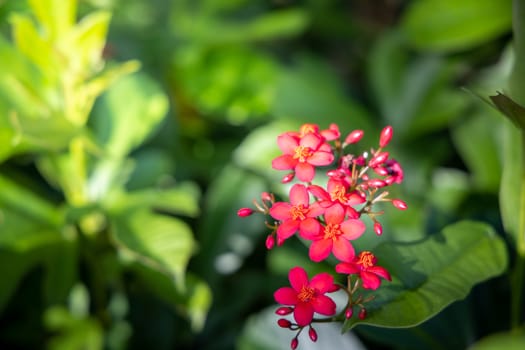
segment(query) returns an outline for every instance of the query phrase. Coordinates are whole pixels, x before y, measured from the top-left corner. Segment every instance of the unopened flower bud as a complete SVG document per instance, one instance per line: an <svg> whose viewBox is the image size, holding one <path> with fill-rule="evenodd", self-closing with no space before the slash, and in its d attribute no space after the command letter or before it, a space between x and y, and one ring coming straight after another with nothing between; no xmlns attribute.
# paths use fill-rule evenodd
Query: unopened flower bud
<svg viewBox="0 0 525 350"><path fill-rule="evenodd" d="M359 312L358 317L362 320L364 320L366 318L367 314L367 312L365 308L362 308Z"/></svg>
<svg viewBox="0 0 525 350"><path fill-rule="evenodd" d="M389 175L389 173L387 169L383 167L379 166L378 167L374 167L373 169L375 173L381 176L385 176Z"/></svg>
<svg viewBox="0 0 525 350"><path fill-rule="evenodd" d="M380 234L381 236L383 232L383 228L381 224L377 221L375 221L373 226L374 232L379 236Z"/></svg>
<svg viewBox="0 0 525 350"><path fill-rule="evenodd" d="M354 308L350 307L345 311L345 317L346 319L350 319L353 315L353 309Z"/></svg>
<svg viewBox="0 0 525 350"><path fill-rule="evenodd" d="M316 342L318 338L318 337L317 333L314 328L310 326L308 333L310 338L313 341L311 342Z"/></svg>
<svg viewBox="0 0 525 350"><path fill-rule="evenodd" d="M279 307L275 312L277 315L284 316L289 314L292 313L294 309L291 307Z"/></svg>
<svg viewBox="0 0 525 350"><path fill-rule="evenodd" d="M394 199L393 198L392 203L397 209L402 210L406 210L407 208L407 204L403 201L399 199Z"/></svg>
<svg viewBox="0 0 525 350"><path fill-rule="evenodd" d="M391 141L393 134L393 128L390 126L386 126L382 131L380 135L380 139L379 143L380 147L385 147Z"/></svg>
<svg viewBox="0 0 525 350"><path fill-rule="evenodd" d="M297 349L298 345L299 342L297 338L293 338L290 345L292 350L293 350Z"/></svg>
<svg viewBox="0 0 525 350"><path fill-rule="evenodd" d="M285 184L290 182L294 179L295 175L295 173L293 172L291 173L290 173L286 175L282 178L281 183Z"/></svg>
<svg viewBox="0 0 525 350"><path fill-rule="evenodd" d="M246 217L252 215L254 212L254 210L250 208L242 208L238 210L237 215L240 217Z"/></svg>
<svg viewBox="0 0 525 350"><path fill-rule="evenodd" d="M282 318L277 321L277 322L280 327L285 328L289 328L293 325L292 324L289 320Z"/></svg>
<svg viewBox="0 0 525 350"><path fill-rule="evenodd" d="M261 195L261 199L264 201L273 202L273 197L270 193L266 192L262 192Z"/></svg>
<svg viewBox="0 0 525 350"><path fill-rule="evenodd" d="M386 182L380 179L372 179L367 182L367 183L370 187L381 188L381 187L385 187L387 184Z"/></svg>
<svg viewBox="0 0 525 350"><path fill-rule="evenodd" d="M270 235L267 236L265 243L267 249L270 250L275 246L275 240L274 236L270 234Z"/></svg>
<svg viewBox="0 0 525 350"><path fill-rule="evenodd" d="M354 130L347 136L344 142L346 144L353 144L359 142L362 138L364 134L364 131L362 130Z"/></svg>
<svg viewBox="0 0 525 350"><path fill-rule="evenodd" d="M382 164L388 159L389 153L387 152L381 152L377 154L369 161L368 165L373 168L378 166Z"/></svg>

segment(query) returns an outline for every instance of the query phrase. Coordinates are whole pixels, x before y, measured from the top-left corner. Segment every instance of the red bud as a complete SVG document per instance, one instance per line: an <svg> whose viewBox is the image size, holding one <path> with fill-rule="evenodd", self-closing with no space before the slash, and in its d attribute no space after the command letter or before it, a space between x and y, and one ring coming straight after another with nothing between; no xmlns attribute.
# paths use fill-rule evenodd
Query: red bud
<svg viewBox="0 0 525 350"><path fill-rule="evenodd" d="M362 130L354 130L347 136L344 142L346 144L353 144L359 142L362 138L364 134L364 131Z"/></svg>
<svg viewBox="0 0 525 350"><path fill-rule="evenodd" d="M275 246L275 237L274 239L273 235L268 235L266 239L266 240L265 244L267 249L270 250Z"/></svg>
<svg viewBox="0 0 525 350"><path fill-rule="evenodd" d="M370 187L381 188L381 187L385 187L387 184L386 182L380 179L372 179L367 182L367 183Z"/></svg>
<svg viewBox="0 0 525 350"><path fill-rule="evenodd" d="M377 154L369 161L368 165L373 168L382 164L388 159L389 153L387 152L381 152Z"/></svg>
<svg viewBox="0 0 525 350"><path fill-rule="evenodd" d="M317 333L314 328L310 326L309 331L308 333L310 338L313 341L311 342L316 342L318 338L318 337Z"/></svg>
<svg viewBox="0 0 525 350"><path fill-rule="evenodd" d="M380 147L384 147L391 141L393 134L393 128L390 126L386 126L382 131L380 135L380 139L379 143Z"/></svg>
<svg viewBox="0 0 525 350"><path fill-rule="evenodd" d="M406 203L403 201L399 199L394 199L393 198L392 203L397 209L402 210L406 210L408 208Z"/></svg>
<svg viewBox="0 0 525 350"><path fill-rule="evenodd" d="M279 307L275 312L277 315L284 316L289 314L292 313L294 309L291 307Z"/></svg>
<svg viewBox="0 0 525 350"><path fill-rule="evenodd" d="M358 317L362 320L364 320L366 318L367 314L367 312L365 308L362 308L359 312Z"/></svg>
<svg viewBox="0 0 525 350"><path fill-rule="evenodd" d="M345 317L346 319L350 319L353 315L353 308L351 307L349 308L345 311Z"/></svg>
<svg viewBox="0 0 525 350"><path fill-rule="evenodd" d="M281 183L285 184L290 182L294 179L295 175L295 173L293 172L291 173L290 173L286 175L282 178Z"/></svg>
<svg viewBox="0 0 525 350"><path fill-rule="evenodd" d="M242 208L238 210L237 215L240 217L245 217L249 216L253 214L254 210L250 208Z"/></svg>
<svg viewBox="0 0 525 350"><path fill-rule="evenodd" d="M292 350L293 350L297 349L298 345L298 343L299 343L297 338L293 338L290 345Z"/></svg>
<svg viewBox="0 0 525 350"><path fill-rule="evenodd" d="M380 235L382 235L383 231L383 229L381 223L380 223L376 221L377 222L374 222L373 228L375 233L379 236Z"/></svg>
<svg viewBox="0 0 525 350"><path fill-rule="evenodd" d="M277 322L280 327L285 328L290 328L292 324L289 320L282 318L277 321Z"/></svg>

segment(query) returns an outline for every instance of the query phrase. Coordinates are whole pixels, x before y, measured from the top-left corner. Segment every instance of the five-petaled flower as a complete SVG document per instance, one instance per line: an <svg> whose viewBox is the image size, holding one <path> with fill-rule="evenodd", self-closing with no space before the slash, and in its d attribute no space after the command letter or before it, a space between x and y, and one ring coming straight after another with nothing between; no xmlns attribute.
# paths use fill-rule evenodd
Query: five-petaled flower
<svg viewBox="0 0 525 350"><path fill-rule="evenodd" d="M325 224L319 234L315 236L305 237L313 241L309 249L309 256L312 261L318 262L327 258L332 251L336 258L342 261L352 261L355 254L354 249L350 241L359 238L364 232L366 228L365 224L360 219L349 219L345 220L345 210L342 205L337 203L326 209L324 214Z"/></svg>
<svg viewBox="0 0 525 350"><path fill-rule="evenodd" d="M298 135L290 133L285 133L277 137L277 143L283 154L272 160L272 167L277 170L286 170L293 169L300 181L307 182L311 182L315 175L315 166L325 166L330 164L334 161L334 156L330 145L324 141L327 141L321 134L308 132L304 135Z"/></svg>
<svg viewBox="0 0 525 350"><path fill-rule="evenodd" d="M342 262L336 265L336 272L346 274L358 274L362 281L363 288L375 290L380 286L381 282L380 277L385 279L391 282L391 277L388 271L384 268L380 266L376 266L377 259L370 251L361 251L351 262Z"/></svg>
<svg viewBox="0 0 525 350"><path fill-rule="evenodd" d="M338 288L334 283L333 277L327 273L320 273L309 280L306 271L300 267L294 267L289 272L288 276L291 286L279 288L274 294L275 302L285 305L293 306L293 316L298 326L303 327L310 324L313 320L314 312L327 316L331 316L335 314L336 310L336 304L332 299L324 294L336 291Z"/></svg>
<svg viewBox="0 0 525 350"><path fill-rule="evenodd" d="M300 235L307 237L317 235L321 229L321 223L315 218L323 214L324 209L316 202L309 206L309 194L305 186L301 184L295 184L290 190L289 196L290 198L290 203L286 202L275 202L268 212L273 218L282 221L277 230L277 244L281 245L286 239L290 237L298 230Z"/></svg>

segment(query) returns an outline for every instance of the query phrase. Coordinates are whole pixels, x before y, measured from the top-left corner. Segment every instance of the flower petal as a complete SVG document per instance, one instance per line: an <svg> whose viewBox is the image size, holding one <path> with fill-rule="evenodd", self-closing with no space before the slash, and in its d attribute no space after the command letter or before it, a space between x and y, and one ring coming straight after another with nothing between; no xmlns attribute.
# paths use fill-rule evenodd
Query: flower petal
<svg viewBox="0 0 525 350"><path fill-rule="evenodd" d="M293 288L289 287L284 287L277 289L274 293L274 298L277 303L285 305L296 305L298 302L297 293Z"/></svg>
<svg viewBox="0 0 525 350"><path fill-rule="evenodd" d="M274 219L279 220L287 220L291 218L290 210L292 206L290 203L284 202L277 202L272 205L272 206L269 211L269 213Z"/></svg>
<svg viewBox="0 0 525 350"><path fill-rule="evenodd" d="M309 202L309 195L307 191L305 186L301 184L296 184L291 187L289 194L290 202L293 206L301 204L304 206L308 206Z"/></svg>
<svg viewBox="0 0 525 350"><path fill-rule="evenodd" d="M319 262L327 258L332 250L332 239L320 239L322 240L313 241L309 249L309 256L311 260L315 262Z"/></svg>
<svg viewBox="0 0 525 350"><path fill-rule="evenodd" d="M321 230L321 225L317 219L311 218L307 218L299 223L299 235L304 238L310 240L314 240L319 238L319 234Z"/></svg>
<svg viewBox="0 0 525 350"><path fill-rule="evenodd" d="M312 278L310 282L309 286L318 290L319 292L323 294L327 292L332 289L334 282L333 276L328 273L324 272L320 273Z"/></svg>
<svg viewBox="0 0 525 350"><path fill-rule="evenodd" d="M329 193L323 188L317 185L310 185L309 187L308 185L308 190L313 196L322 200L331 201L331 198Z"/></svg>
<svg viewBox="0 0 525 350"><path fill-rule="evenodd" d="M366 225L360 220L352 219L350 219L345 221L341 224L340 228L343 233L343 237L349 240L353 240L358 238L364 233L366 229Z"/></svg>
<svg viewBox="0 0 525 350"><path fill-rule="evenodd" d="M325 209L321 204L320 202L314 202L309 206L309 210L307 214L308 217L317 217L325 213Z"/></svg>
<svg viewBox="0 0 525 350"><path fill-rule="evenodd" d="M311 148L312 150L316 150L320 147L324 140L323 139L320 135L311 133L309 133L300 139L299 144L300 146L307 147Z"/></svg>
<svg viewBox="0 0 525 350"><path fill-rule="evenodd" d="M308 285L308 277L306 272L303 268L299 267L292 267L294 268L290 269L288 277L291 285L294 290L298 292L301 291L302 287L306 285Z"/></svg>
<svg viewBox="0 0 525 350"><path fill-rule="evenodd" d="M292 169L297 165L298 161L298 160L293 158L291 155L286 154L277 157L272 160L272 168L276 170L287 170Z"/></svg>
<svg viewBox="0 0 525 350"><path fill-rule="evenodd" d="M296 175L299 180L305 182L311 182L313 179L315 175L315 170L314 166L308 163L304 163L298 162L295 168ZM279 170L283 170L281 169L276 169Z"/></svg>
<svg viewBox="0 0 525 350"><path fill-rule="evenodd" d="M286 239L290 237L298 230L300 221L296 220L286 220L280 224L277 230L277 234L280 241L284 241Z"/></svg>
<svg viewBox="0 0 525 350"><path fill-rule="evenodd" d="M334 157L333 153L329 152L328 152L316 151L318 152L314 152L308 159L307 162L315 166L325 166L330 164L334 161Z"/></svg>
<svg viewBox="0 0 525 350"><path fill-rule="evenodd" d="M367 269L367 271L375 274L389 281L391 281L391 277L389 273L384 267L378 266L372 266Z"/></svg>
<svg viewBox="0 0 525 350"><path fill-rule="evenodd" d="M352 245L349 241L342 237L337 238L339 239L334 240L333 245L333 249L332 249L334 256L338 259L342 261L350 261L354 258L355 254L355 253L354 249Z"/></svg>
<svg viewBox="0 0 525 350"><path fill-rule="evenodd" d="M313 318L314 310L313 306L309 303L298 303L294 309L294 318L299 326L305 326L311 323L311 322Z"/></svg>
<svg viewBox="0 0 525 350"><path fill-rule="evenodd" d="M328 316L334 315L336 312L336 305L334 301L329 297L325 295L319 295L314 298L310 302L312 306L314 311L320 314Z"/></svg>
<svg viewBox="0 0 525 350"><path fill-rule="evenodd" d="M381 282L378 276L372 273L366 271L362 271L360 275L363 283L363 288L375 290L379 287Z"/></svg>
<svg viewBox="0 0 525 350"><path fill-rule="evenodd" d="M284 154L289 154L287 155L293 154L295 149L299 144L298 138L295 137L290 134L286 133L285 134L279 135L277 138L277 142L278 146Z"/></svg>
<svg viewBox="0 0 525 350"><path fill-rule="evenodd" d="M345 210L343 206L337 203L336 203L325 210L324 216L327 223L338 224L339 224L344 221L345 214Z"/></svg>
<svg viewBox="0 0 525 350"><path fill-rule="evenodd" d="M337 273L348 274L354 274L359 273L359 270L355 264L348 262L343 262L336 265L335 270Z"/></svg>

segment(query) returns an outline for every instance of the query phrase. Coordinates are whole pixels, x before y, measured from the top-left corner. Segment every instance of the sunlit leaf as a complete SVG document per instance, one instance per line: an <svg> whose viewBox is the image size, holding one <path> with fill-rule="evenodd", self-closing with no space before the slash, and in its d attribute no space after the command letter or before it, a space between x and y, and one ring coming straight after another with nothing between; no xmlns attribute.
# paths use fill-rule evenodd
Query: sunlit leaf
<svg viewBox="0 0 525 350"><path fill-rule="evenodd" d="M432 235L422 241L404 244L386 243L377 247L374 251L381 265L388 269L394 280L390 283L384 283L374 294L377 298L367 305L368 315L364 321L356 317L346 320L342 330L346 331L359 324L366 324L383 327L408 327L416 325L435 315L452 302L465 298L475 284L503 273L507 265L507 253L503 240L497 236L490 226L480 223L464 221L447 227L440 233Z"/></svg>
<svg viewBox="0 0 525 350"><path fill-rule="evenodd" d="M157 83L150 78L143 74L136 74L119 79L101 98L94 110L93 127L98 138L105 146L110 155L114 157L122 157L139 145L150 135L164 117L168 107L168 100Z"/></svg>
<svg viewBox="0 0 525 350"><path fill-rule="evenodd" d="M501 349L510 350L522 350L525 346L525 334L521 329L521 331L501 333L494 333L478 341L471 346L468 350L497 350Z"/></svg>
<svg viewBox="0 0 525 350"><path fill-rule="evenodd" d="M178 219L159 214L143 209L142 210L126 211L121 215L114 218L112 234L119 249L135 258L138 262L164 273L174 279L179 288L184 288L184 276L187 264L195 249L195 244L191 230L188 225Z"/></svg>

